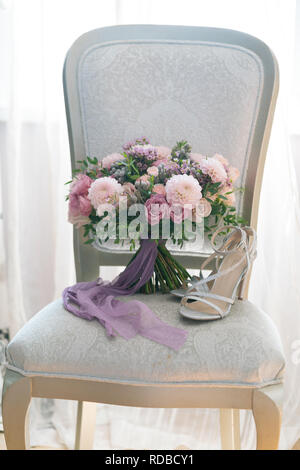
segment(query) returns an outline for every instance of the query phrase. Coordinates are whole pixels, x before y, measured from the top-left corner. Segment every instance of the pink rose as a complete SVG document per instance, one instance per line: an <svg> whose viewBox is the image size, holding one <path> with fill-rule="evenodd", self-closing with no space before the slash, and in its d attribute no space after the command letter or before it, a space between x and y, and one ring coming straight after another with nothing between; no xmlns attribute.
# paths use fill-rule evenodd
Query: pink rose
<svg viewBox="0 0 300 470"><path fill-rule="evenodd" d="M158 224L160 220L165 218L169 218L169 206L165 198L160 194L154 194L147 201L146 200L145 207L147 211L147 219L150 224L150 225L154 225Z"/></svg>
<svg viewBox="0 0 300 470"><path fill-rule="evenodd" d="M155 184L153 187L153 193L159 194L163 196L167 195L166 194L165 186L162 184Z"/></svg>
<svg viewBox="0 0 300 470"><path fill-rule="evenodd" d="M105 220L109 220L109 218L114 216L115 214L115 209L113 205L108 203L104 203L99 206L97 210L97 214L100 218L101 217L107 212L107 215L102 219Z"/></svg>
<svg viewBox="0 0 300 470"><path fill-rule="evenodd" d="M156 177L156 175L157 177L159 172L157 167L153 166L151 168L150 166L147 170L148 175Z"/></svg>
<svg viewBox="0 0 300 470"><path fill-rule="evenodd" d="M210 176L213 183L219 182L223 185L226 181L228 176L226 171L223 165L219 160L212 157L208 158L205 158L201 160L199 164L201 169L204 174L208 174Z"/></svg>
<svg viewBox="0 0 300 470"><path fill-rule="evenodd" d="M84 219L82 217L86 218L90 215L92 208L91 202L88 198L88 192L90 187L92 183L92 179L87 176L83 174L78 174L71 185L69 199L69 221L74 224L78 226L83 225L88 222L83 223Z"/></svg>
<svg viewBox="0 0 300 470"><path fill-rule="evenodd" d="M121 154L117 153L113 153L103 158L100 164L102 167L107 169L110 170L112 165L116 162L123 160L124 160L124 156Z"/></svg>
<svg viewBox="0 0 300 470"><path fill-rule="evenodd" d="M196 207L193 211L193 221L197 222L201 222L203 217L207 217L210 215L212 208L210 203L204 198L202 198L199 202Z"/></svg>

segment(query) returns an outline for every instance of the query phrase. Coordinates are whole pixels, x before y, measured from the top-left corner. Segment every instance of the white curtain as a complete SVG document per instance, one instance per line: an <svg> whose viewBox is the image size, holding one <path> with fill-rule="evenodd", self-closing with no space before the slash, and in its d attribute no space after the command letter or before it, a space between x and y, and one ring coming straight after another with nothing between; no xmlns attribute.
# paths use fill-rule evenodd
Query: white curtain
<svg viewBox="0 0 300 470"><path fill-rule="evenodd" d="M249 298L269 313L278 326L286 353L287 365L281 448L290 448L300 436L300 398L297 392L300 385L300 301L298 287L300 276L300 227L298 186L300 179L300 165L296 158L300 150L300 0L210 0L37 0L0 0L0 156L1 164L0 231L0 293L1 297L0 328L9 327L12 335L44 305L60 295L63 288L74 281L71 226L67 223L64 182L69 179L70 167L61 77L64 57L72 42L85 31L106 25L136 23L197 25L223 27L244 31L260 38L272 48L279 62L281 77L280 91L263 183L259 219L259 255L254 267ZM213 449L220 448L218 410L156 410L105 406L99 407L95 448L171 449L180 446ZM31 411L33 444L72 447L74 439L75 403L36 399ZM255 436L253 420L249 412L241 412L243 448L254 448ZM107 271L107 279L113 275Z"/></svg>

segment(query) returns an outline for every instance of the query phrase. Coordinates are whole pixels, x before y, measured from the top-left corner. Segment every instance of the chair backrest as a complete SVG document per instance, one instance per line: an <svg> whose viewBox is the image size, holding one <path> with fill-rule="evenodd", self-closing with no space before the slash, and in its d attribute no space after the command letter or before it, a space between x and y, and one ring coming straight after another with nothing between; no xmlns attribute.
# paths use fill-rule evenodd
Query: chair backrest
<svg viewBox="0 0 300 470"><path fill-rule="evenodd" d="M72 165L88 156L101 158L110 153L119 152L125 142L146 135L154 145L173 146L178 140L187 139L194 151L210 156L220 152L235 166L239 168L241 175L239 183L246 190L238 200L238 211L251 225L256 226L259 196L264 162L278 89L278 69L276 59L266 44L256 38L240 32L215 28L175 26L129 25L102 28L86 33L75 42L67 55L64 71L64 86ZM100 263L92 247L84 247L75 233L75 254L78 280L84 280L95 276L96 265ZM111 252L103 264L122 264L121 254ZM117 261L112 259L118 255Z"/></svg>

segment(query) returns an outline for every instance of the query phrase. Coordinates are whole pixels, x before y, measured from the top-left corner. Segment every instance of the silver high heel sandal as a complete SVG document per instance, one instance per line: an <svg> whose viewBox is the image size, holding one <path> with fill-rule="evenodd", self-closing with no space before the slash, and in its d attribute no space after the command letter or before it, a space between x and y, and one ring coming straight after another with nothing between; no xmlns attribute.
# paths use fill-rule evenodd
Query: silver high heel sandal
<svg viewBox="0 0 300 470"><path fill-rule="evenodd" d="M214 275L218 271L220 262L221 255L220 254L234 244L235 245L237 240L237 236L239 236L239 229L235 226L226 226L226 230L232 229L233 231L226 235L223 241L222 245L218 250L214 250L214 252L201 264L199 276L194 276L189 280L182 284L181 288L175 289L170 291L170 293L178 297L182 298L193 291L195 287L200 281L204 279L203 272L207 266L215 259L215 268L211 271L210 275ZM213 284L213 280L212 280L202 284L202 289L208 293ZM225 229L224 226L220 231Z"/></svg>
<svg viewBox="0 0 300 470"><path fill-rule="evenodd" d="M234 303L237 292L239 288L239 298L241 298L246 284L245 279L256 256L256 232L251 227L235 228L235 242L230 244L229 249L215 249L214 242L216 237L220 232L224 231L229 227L222 227L215 232L211 240L213 248L218 256L218 263L216 273L210 275L192 286L186 293L181 302L180 314L185 317L196 320L208 321L221 319L229 314L231 307ZM208 289L207 284L212 281L212 288Z"/></svg>

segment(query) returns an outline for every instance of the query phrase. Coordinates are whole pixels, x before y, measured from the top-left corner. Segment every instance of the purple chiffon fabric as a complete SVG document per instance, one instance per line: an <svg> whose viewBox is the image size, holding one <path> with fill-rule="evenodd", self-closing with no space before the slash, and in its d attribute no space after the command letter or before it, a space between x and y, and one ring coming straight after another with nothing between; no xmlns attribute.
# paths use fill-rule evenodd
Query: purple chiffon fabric
<svg viewBox="0 0 300 470"><path fill-rule="evenodd" d="M89 320L96 318L105 328L108 335L113 337L118 334L128 340L139 334L144 337L169 347L175 350L179 350L186 340L187 334L185 330L170 326L162 321L142 302L135 300L122 302L115 297L133 295L152 277L157 251L157 244L152 240L142 240L140 250L133 260L120 275L111 282L104 281L100 278L96 281L78 283L63 290L63 303L65 308L72 313L82 318Z"/></svg>

